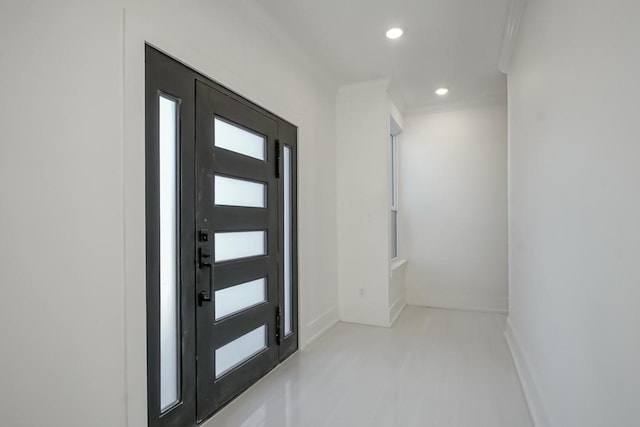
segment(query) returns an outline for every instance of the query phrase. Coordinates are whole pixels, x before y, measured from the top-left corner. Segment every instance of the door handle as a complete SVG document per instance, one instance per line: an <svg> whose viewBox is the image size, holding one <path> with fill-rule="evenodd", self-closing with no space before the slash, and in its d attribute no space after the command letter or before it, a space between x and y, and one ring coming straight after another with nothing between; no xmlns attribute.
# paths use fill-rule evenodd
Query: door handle
<svg viewBox="0 0 640 427"><path fill-rule="evenodd" d="M203 306L205 302L211 302L212 298L211 291L211 284L213 272L212 269L212 260L211 262L212 255L209 230L205 229L200 229L198 233L198 241L200 242L200 246L198 250L198 263L200 268L209 268L209 290L199 292L198 297L198 305Z"/></svg>
<svg viewBox="0 0 640 427"><path fill-rule="evenodd" d="M198 233L198 241L200 242L200 246L198 250L198 261L200 268L207 267L211 267L211 260L212 256L211 245L209 241L210 232L206 229L201 229Z"/></svg>
<svg viewBox="0 0 640 427"><path fill-rule="evenodd" d="M206 267L210 267L211 265L211 251L209 246L207 245L208 246L203 246L199 248L199 264L200 268Z"/></svg>

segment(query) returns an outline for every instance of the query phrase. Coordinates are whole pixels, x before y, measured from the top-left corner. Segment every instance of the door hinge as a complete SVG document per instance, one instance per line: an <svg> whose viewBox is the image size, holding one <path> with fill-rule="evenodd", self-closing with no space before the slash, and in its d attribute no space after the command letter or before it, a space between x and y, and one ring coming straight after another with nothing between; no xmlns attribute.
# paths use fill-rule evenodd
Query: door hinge
<svg viewBox="0 0 640 427"><path fill-rule="evenodd" d="M280 178L281 150L280 141L276 139L275 144L275 151L276 149L275 158L276 164L275 168L275 172L276 178Z"/></svg>
<svg viewBox="0 0 640 427"><path fill-rule="evenodd" d="M275 335L276 340L276 344L279 345L281 344L281 311L280 307L276 307L276 321L275 319L276 325L276 337Z"/></svg>

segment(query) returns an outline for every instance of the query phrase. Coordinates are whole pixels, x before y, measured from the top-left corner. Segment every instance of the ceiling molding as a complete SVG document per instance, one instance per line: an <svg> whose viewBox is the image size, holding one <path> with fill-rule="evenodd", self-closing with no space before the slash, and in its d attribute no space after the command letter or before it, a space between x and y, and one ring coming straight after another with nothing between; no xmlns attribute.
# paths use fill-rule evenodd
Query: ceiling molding
<svg viewBox="0 0 640 427"><path fill-rule="evenodd" d="M379 88L387 90L391 82L390 78L384 78L382 79L370 80L353 83L344 84L338 87L338 92L346 92L355 90L359 90L365 88Z"/></svg>
<svg viewBox="0 0 640 427"><path fill-rule="evenodd" d="M407 108L406 100L402 94L401 89L392 79L388 88L388 92L392 102L399 111L402 115Z"/></svg>
<svg viewBox="0 0 640 427"><path fill-rule="evenodd" d="M507 74L516 46L517 37L523 12L525 7L526 0L510 0L507 15L507 17L503 34L503 38L499 60L498 69L503 73Z"/></svg>
<svg viewBox="0 0 640 427"><path fill-rule="evenodd" d="M416 108L407 109L404 113L404 117L452 111L470 109L487 106L496 105L507 105L507 95L505 91L500 93L493 93L459 101L443 101L443 102L427 104Z"/></svg>

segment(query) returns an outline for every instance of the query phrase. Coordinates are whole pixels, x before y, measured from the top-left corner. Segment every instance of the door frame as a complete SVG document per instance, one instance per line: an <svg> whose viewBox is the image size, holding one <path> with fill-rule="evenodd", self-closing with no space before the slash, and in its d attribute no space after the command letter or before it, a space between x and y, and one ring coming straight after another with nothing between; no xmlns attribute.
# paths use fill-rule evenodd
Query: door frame
<svg viewBox="0 0 640 427"><path fill-rule="evenodd" d="M278 122L278 138L281 146L291 147L292 158L291 221L292 238L291 267L292 334L279 337L278 361L282 362L297 350L299 329L298 310L297 158L297 127L154 47L146 43L145 48L145 109L146 151L145 159L146 267L147 332L147 398L148 426L153 427L184 427L197 425L196 318L197 314L196 263L196 251L197 247L195 213L196 181L195 152L196 82L200 82ZM160 302L159 279L159 196L158 97L159 93L179 101L179 160L178 183L180 205L179 209L180 249L178 259L180 267L180 341L181 355L179 367L181 374L179 402L164 413L160 413L160 331L159 308ZM284 242L281 216L279 211L278 245L281 249ZM279 274L278 298L283 301L283 275ZM192 173L185 173L185 162L192 162ZM284 315L278 318L280 331L284 330ZM279 180L278 195L283 196L283 180ZM278 172L282 167L280 159L277 164ZM280 274L284 263L279 262ZM281 198L278 207L283 204Z"/></svg>

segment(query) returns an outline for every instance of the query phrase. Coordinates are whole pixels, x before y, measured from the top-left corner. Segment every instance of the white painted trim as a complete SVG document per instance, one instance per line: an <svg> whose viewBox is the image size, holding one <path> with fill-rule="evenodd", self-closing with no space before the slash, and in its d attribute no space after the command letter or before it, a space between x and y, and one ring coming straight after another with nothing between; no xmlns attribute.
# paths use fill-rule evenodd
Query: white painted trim
<svg viewBox="0 0 640 427"><path fill-rule="evenodd" d="M510 0L503 34L503 38L498 65L498 69L503 73L507 74L516 46L517 38L522 16L525 6L526 0Z"/></svg>
<svg viewBox="0 0 640 427"><path fill-rule="evenodd" d="M403 96L401 91L393 80L391 80L387 88L387 90L390 100L393 113L393 109L397 110L395 113L399 116L400 120L399 124L402 128L402 116L407 107L406 102Z"/></svg>
<svg viewBox="0 0 640 427"><path fill-rule="evenodd" d="M388 77L383 79L371 80L354 83L348 84L343 85L338 88L339 93L349 92L359 90L370 88L380 88L386 90L389 86L391 81Z"/></svg>
<svg viewBox="0 0 640 427"><path fill-rule="evenodd" d="M482 95L464 100L452 101L445 101L427 104L417 107L411 108L406 110L404 116L406 118L410 116L434 113L454 111L476 108L477 107L491 105L507 105L507 92L500 92L498 93L494 93Z"/></svg>
<svg viewBox="0 0 640 427"><path fill-rule="evenodd" d="M511 353L530 413L534 423L535 427L552 427L539 390L534 379L533 373L515 332L509 318L507 317L505 333L505 337Z"/></svg>
<svg viewBox="0 0 640 427"><path fill-rule="evenodd" d="M403 292L391 305L389 308L389 326L391 327L407 305L405 295Z"/></svg>
<svg viewBox="0 0 640 427"><path fill-rule="evenodd" d="M507 314L508 312L508 301L507 296L494 296L463 293L459 293L449 290L428 288L427 286L418 287L412 286L408 286L406 290L407 302L410 305L457 310Z"/></svg>
<svg viewBox="0 0 640 427"><path fill-rule="evenodd" d="M390 103L391 114L390 115L390 131L392 135L396 136L402 133L403 131L402 116L400 116L398 111L394 104Z"/></svg>
<svg viewBox="0 0 640 427"><path fill-rule="evenodd" d="M401 267L407 263L407 259L397 258L391 261L391 269L392 271L397 269Z"/></svg>
<svg viewBox="0 0 640 427"><path fill-rule="evenodd" d="M304 337L310 336L305 341L300 344L300 349L304 349L318 339L339 321L338 308L337 306L332 306L318 317L307 324L304 331Z"/></svg>
<svg viewBox="0 0 640 427"><path fill-rule="evenodd" d="M504 309L499 309L480 307L463 305L447 304L431 305L417 304L411 303L410 306L422 307L434 309L441 309L450 310L467 311L484 313L501 314L508 314L508 310Z"/></svg>
<svg viewBox="0 0 640 427"><path fill-rule="evenodd" d="M354 306L341 306L340 322L359 324L378 327L389 327L389 307L385 305L375 305L364 303Z"/></svg>

